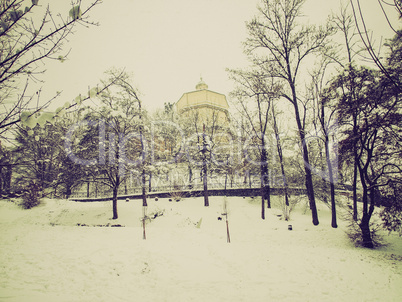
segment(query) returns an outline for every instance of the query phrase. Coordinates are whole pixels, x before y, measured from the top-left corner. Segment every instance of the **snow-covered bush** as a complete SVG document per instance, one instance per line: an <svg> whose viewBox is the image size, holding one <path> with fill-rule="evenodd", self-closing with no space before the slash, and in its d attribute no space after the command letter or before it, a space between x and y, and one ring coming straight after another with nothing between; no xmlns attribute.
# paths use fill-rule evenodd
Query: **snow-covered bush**
<svg viewBox="0 0 402 302"><path fill-rule="evenodd" d="M30 183L30 184L25 192L23 193L22 198L21 206L25 209L30 209L34 207L39 205L41 201L40 200L40 194L38 185L34 183Z"/></svg>
<svg viewBox="0 0 402 302"><path fill-rule="evenodd" d="M359 221L355 221L352 214L350 213L348 220L347 218L348 226L346 233L350 239L355 245L360 247L364 247L364 244L362 235L362 231L359 225ZM370 226L371 236L374 247L380 247L385 245L383 237L379 232L382 228L383 227L379 224L371 221Z"/></svg>
<svg viewBox="0 0 402 302"><path fill-rule="evenodd" d="M297 196L289 196L288 199L289 205L286 205L284 198L283 199L281 195L281 206L284 220L287 221L291 220L290 219L290 215L292 211L299 202L299 200Z"/></svg>
<svg viewBox="0 0 402 302"><path fill-rule="evenodd" d="M389 233L393 232L398 232L401 237L402 235L402 185L398 183L392 183L387 187L381 188L383 195L381 201L381 203L384 207L380 213L380 217L383 223L383 227L388 230Z"/></svg>
<svg viewBox="0 0 402 302"><path fill-rule="evenodd" d="M391 206L393 207L386 207L380 212L380 216L383 222L383 227L388 230L389 234L393 231L399 233L399 236L402 236L402 210L401 208L396 206Z"/></svg>

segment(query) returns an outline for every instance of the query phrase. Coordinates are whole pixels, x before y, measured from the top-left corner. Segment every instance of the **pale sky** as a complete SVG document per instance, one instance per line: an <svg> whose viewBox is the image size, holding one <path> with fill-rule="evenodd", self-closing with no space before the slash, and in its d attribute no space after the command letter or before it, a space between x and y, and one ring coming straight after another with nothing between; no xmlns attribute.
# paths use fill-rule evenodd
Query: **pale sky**
<svg viewBox="0 0 402 302"><path fill-rule="evenodd" d="M72 101L79 93L87 94L88 86L92 87L99 83L104 71L112 67L124 68L133 75L133 85L138 88L145 106L150 109L164 106L163 102L176 102L183 93L194 90L201 76L211 90L228 95L233 88L233 83L228 80L227 68L245 67L247 63L241 44L246 38L245 22L250 20L257 11L256 7L258 0L106 0L101 4L96 6L90 14L91 20L99 22L100 26L87 28L79 26L65 47L66 52L71 49L67 60L63 63L53 61L46 64L42 96L47 99L57 91L64 91L56 103L61 104ZM366 18L375 35L379 38L383 35L390 38L393 34L388 28L385 20L382 16L376 0L363 0ZM330 0L307 0L304 10L310 23L324 22L331 9L337 10L340 5L338 1ZM50 7L67 15L70 7L70 0L51 1ZM89 1L83 0L83 7L87 5Z"/></svg>

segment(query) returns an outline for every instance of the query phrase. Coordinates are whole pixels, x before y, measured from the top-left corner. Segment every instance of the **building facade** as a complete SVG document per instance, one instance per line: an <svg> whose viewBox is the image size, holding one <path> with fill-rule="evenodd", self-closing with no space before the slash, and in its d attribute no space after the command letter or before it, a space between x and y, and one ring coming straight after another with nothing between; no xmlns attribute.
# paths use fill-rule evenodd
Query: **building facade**
<svg viewBox="0 0 402 302"><path fill-rule="evenodd" d="M229 106L225 95L209 90L207 85L202 79L196 86L196 90L194 91L184 93L175 105L177 113L183 117L191 117L196 118L196 123L200 125L204 124L208 126L215 125L222 127L227 126L229 122Z"/></svg>

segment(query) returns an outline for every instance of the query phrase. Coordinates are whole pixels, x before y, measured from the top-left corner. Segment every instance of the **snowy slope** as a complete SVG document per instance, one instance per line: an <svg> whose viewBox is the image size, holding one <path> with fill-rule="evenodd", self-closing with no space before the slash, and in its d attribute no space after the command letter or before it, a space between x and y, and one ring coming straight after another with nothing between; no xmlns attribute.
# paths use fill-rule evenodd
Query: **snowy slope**
<svg viewBox="0 0 402 302"><path fill-rule="evenodd" d="M143 241L141 218L143 211L140 200L118 201L119 220L111 220L111 202L81 203L63 200L46 200L43 205L31 210L23 210L12 202L0 201L0 301L227 301L402 301L402 239L393 234L385 238L391 244L375 251L353 247L345 234L345 223L339 221L340 226L337 230L330 227L330 213L326 205L319 205L320 226L314 227L311 223L311 218L304 202L292 213L291 222L279 220L280 208L268 209L265 221L260 219L260 206L258 198L228 198L231 243L227 243L225 218L221 216L223 204L223 197L210 197L210 208L204 208L202 198L185 199L179 202L170 202L166 199L149 200L148 214L164 213L146 224L147 239ZM292 224L294 230L288 231L288 224ZM125 227L109 227L120 224Z"/></svg>

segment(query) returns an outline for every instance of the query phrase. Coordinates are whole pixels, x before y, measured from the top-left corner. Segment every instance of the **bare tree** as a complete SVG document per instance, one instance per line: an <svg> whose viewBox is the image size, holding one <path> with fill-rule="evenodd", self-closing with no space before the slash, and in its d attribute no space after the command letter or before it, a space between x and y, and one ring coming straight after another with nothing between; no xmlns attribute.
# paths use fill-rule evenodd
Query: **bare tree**
<svg viewBox="0 0 402 302"><path fill-rule="evenodd" d="M236 83L238 87L231 93L237 100L238 109L250 127L251 133L248 133L250 143L258 147L259 158L258 162L260 167L261 183L261 218L265 220L265 208L264 204L266 199L269 208L271 207L270 200L270 181L269 177L267 135L269 132L269 121L271 108L273 100L278 98L280 88L275 83L273 78L266 75L261 71L255 70L250 71L230 70L231 77Z"/></svg>
<svg viewBox="0 0 402 302"><path fill-rule="evenodd" d="M275 107L275 103L273 102L271 106L272 110L272 125L274 132L275 136L276 144L279 160L280 165L283 184L284 192L285 203L283 205L283 211L285 219L285 220L289 220L290 216L289 192L288 183L285 170L284 163L283 149L281 137L277 120L277 113Z"/></svg>
<svg viewBox="0 0 402 302"><path fill-rule="evenodd" d="M76 25L97 25L88 19L88 15L94 6L99 4L102 0L95 0L84 9L81 4L81 0L74 0L71 4L71 10L63 15L54 16L49 5L45 10L41 18L34 18L33 13L42 11L38 0L33 0L27 7L28 1L20 0L2 0L0 6L0 105L2 109L0 115L0 134L5 132L11 126L20 122L27 116L21 117L21 112L29 110L32 116L48 105L53 99L42 102L40 98L40 90L33 95L28 95L28 87L32 81L38 81L39 75L46 72L38 66L49 60L57 60L62 61L66 59L68 52L62 53L63 48L68 36L72 34Z"/></svg>
<svg viewBox="0 0 402 302"><path fill-rule="evenodd" d="M340 11L337 13L332 15L330 20L334 26L337 30L342 36L341 40L344 41L339 45L339 49L334 52L327 53L326 56L330 56L331 60L339 64L343 68L352 63L356 60L356 56L360 54L364 50L359 40L358 34L353 15L350 11L349 6L348 5L344 6L341 6ZM343 56L346 52L346 57Z"/></svg>
<svg viewBox="0 0 402 302"><path fill-rule="evenodd" d="M260 15L247 24L249 36L245 43L246 53L252 57L253 64L265 68L267 72L282 82L284 88L281 95L293 105L298 132L301 144L305 175L305 182L314 226L319 224L316 206L308 148L306 143L305 122L305 111L300 108L303 104L300 89L302 69L306 70L306 64L311 64L314 57L324 52L329 38L333 31L331 27L319 28L309 25L301 25L298 21L302 15L301 9L305 0L264 0L258 9Z"/></svg>
<svg viewBox="0 0 402 302"><path fill-rule="evenodd" d="M331 56L331 59L339 64L343 69L356 64L355 59L357 55L361 54L364 49L359 42L359 34L356 27L353 14L349 11L349 7L346 6L341 8L340 12L332 17L332 21L334 25L343 36L343 42L340 46L340 50L337 55ZM358 154L357 143L353 147L353 154L351 162L353 167L352 186L353 219L357 222L358 216L357 202L358 196L357 198L358 168ZM358 117L354 112L347 121L347 124L352 126L354 137L357 137L358 127ZM351 93L347 95L350 99L350 102L358 97L352 86ZM339 57L339 54L342 54L346 52L347 56L346 58ZM343 122L346 122L344 119Z"/></svg>
<svg viewBox="0 0 402 302"><path fill-rule="evenodd" d="M381 71L383 75L387 77L394 86L400 91L402 91L402 84L399 77L393 73L387 65L383 63L380 53L375 48L374 42L371 34L366 24L365 18L362 10L362 6L359 0L350 0L351 5L354 19L357 30L362 43L369 56ZM392 6L396 11L400 18L402 18L402 0L392 0L388 1L382 0L378 0L381 11L384 15L386 21L391 29L397 34L397 31L392 23L388 13L386 11L385 6Z"/></svg>
<svg viewBox="0 0 402 302"><path fill-rule="evenodd" d="M203 183L204 199L204 206L209 206L208 184L208 155L209 155L211 151L210 149L210 145L207 140L205 128L205 124L203 124L202 141L202 146L200 146L201 150L200 151L202 155L202 179Z"/></svg>
<svg viewBox="0 0 402 302"><path fill-rule="evenodd" d="M331 61L332 60L325 59L324 60L318 69L312 74L311 91L313 102L313 108L315 111L313 117L314 121L313 122L316 128L316 134L317 142L320 146L324 146L325 159L321 173L321 178L324 184L324 190L326 190L327 184L328 182L330 187L331 214L331 225L333 228L337 228L335 193L335 185L337 177L335 173L333 163L334 159L337 164L337 151L332 149L330 141L334 139L334 130L337 126L336 113L336 107L331 101L331 100L325 97L324 88L324 79L326 75L326 70ZM327 192L323 192L326 199ZM319 147L321 155L322 147ZM335 151L335 155L331 155L333 151Z"/></svg>
<svg viewBox="0 0 402 302"><path fill-rule="evenodd" d="M392 185L401 183L402 168L400 168L401 134L400 93L389 78L381 75L379 71L362 67L358 69L351 66L332 80L328 90L330 97L338 101L338 107L344 119L352 115L357 115L357 135L351 127L344 129L344 137L340 144L342 149L340 153L344 160L348 160L356 144L358 153L357 162L362 190L362 212L359 226L361 230L362 244L366 247L372 248L374 244L370 227L370 220L374 212L375 207L381 204L381 190L386 189ZM346 95L354 93L356 97L352 99Z"/></svg>
<svg viewBox="0 0 402 302"><path fill-rule="evenodd" d="M134 172L140 176L143 193L143 205L146 206L145 183L145 156L143 112L137 90L129 82L130 78L126 73L122 76L120 72L110 71L110 77L119 77L115 85L102 92L99 97L100 105L97 109L91 108L84 121L84 130L79 140L79 145L72 149L69 144L66 149L70 159L74 160L78 164L85 165L87 171L95 181L111 189L112 193L113 213L113 219L118 219L117 202L118 192L121 184ZM71 128L67 134L71 143ZM86 158L85 162L79 159L82 158Z"/></svg>
<svg viewBox="0 0 402 302"><path fill-rule="evenodd" d="M202 182L204 190L204 205L209 207L208 188L208 176L221 171L221 166L226 164L226 160L221 159L218 153L224 144L228 127L226 118L222 118L223 112L214 108L193 108L181 114L180 122L185 135L188 137L185 150L186 156L184 159L187 162L189 171L189 183L192 184L193 180L193 170L200 168L200 178Z"/></svg>

